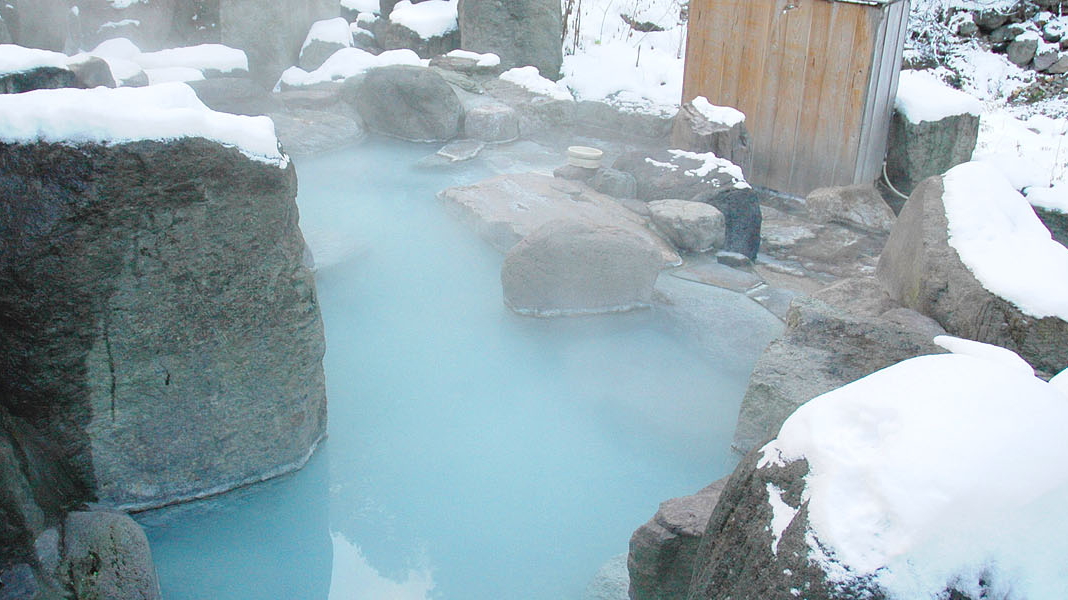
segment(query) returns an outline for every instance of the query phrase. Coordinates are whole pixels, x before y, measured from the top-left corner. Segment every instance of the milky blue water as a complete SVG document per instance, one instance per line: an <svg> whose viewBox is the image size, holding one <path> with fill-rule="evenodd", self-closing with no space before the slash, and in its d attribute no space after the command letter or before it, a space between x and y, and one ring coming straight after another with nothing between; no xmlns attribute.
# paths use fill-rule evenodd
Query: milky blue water
<svg viewBox="0 0 1068 600"><path fill-rule="evenodd" d="M317 280L327 339L325 363L330 420L329 437L303 471L213 499L143 514L166 599L452 599L579 599L601 565L625 551L632 531L654 514L661 500L693 492L728 473L735 462L728 445L750 367L774 330L762 308L741 296L720 292L722 300L765 326L727 356L713 357L689 343L655 310L600 317L541 320L512 315L503 305L498 277L502 257L445 214L436 191L491 175L478 161L461 171L419 169L412 164L435 148L383 140L324 157L299 161L301 224L319 265Z"/></svg>

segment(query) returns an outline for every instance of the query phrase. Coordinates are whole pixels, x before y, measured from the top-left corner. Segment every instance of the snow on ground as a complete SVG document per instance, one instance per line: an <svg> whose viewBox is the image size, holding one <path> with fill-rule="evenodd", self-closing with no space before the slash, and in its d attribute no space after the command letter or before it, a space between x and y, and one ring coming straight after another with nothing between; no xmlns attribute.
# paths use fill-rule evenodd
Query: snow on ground
<svg viewBox="0 0 1068 600"><path fill-rule="evenodd" d="M571 93L560 83L542 77L536 67L530 66L511 68L500 75L500 79L524 87L532 92L559 100L573 100Z"/></svg>
<svg viewBox="0 0 1068 600"><path fill-rule="evenodd" d="M985 163L971 162L954 167L944 177L945 192L943 196L948 223L949 245L955 248L962 261L987 290L1009 301L1025 313L1037 318L1055 316L1068 321L1068 249L1052 239L1049 231L1037 217L1027 201L1001 172Z"/></svg>
<svg viewBox="0 0 1068 600"><path fill-rule="evenodd" d="M412 65L427 66L429 61L420 59L414 51L405 49L386 51L376 56L363 50L349 47L339 50L332 55L316 70L309 72L295 66L284 71L274 90L279 91L283 85L293 87L303 87L325 82L349 78L376 67L395 65Z"/></svg>
<svg viewBox="0 0 1068 600"><path fill-rule="evenodd" d="M35 142L116 144L142 140L170 140L191 137L202 137L238 149L251 159L285 168L289 159L280 153L273 123L269 118L240 116L212 111L199 100L192 88L182 83L167 83L139 88L110 88L40 90L17 94L0 95L0 141L8 143L31 143Z"/></svg>
<svg viewBox="0 0 1068 600"><path fill-rule="evenodd" d="M413 5L409 0L401 0L394 7L389 16L390 20L406 27L417 33L423 39L444 35L457 29L458 25L457 0L426 0Z"/></svg>
<svg viewBox="0 0 1068 600"><path fill-rule="evenodd" d="M603 100L632 109L659 114L673 114L678 108L681 97L686 25L680 17L684 3L678 0L582 0L568 16L564 44L563 82L579 100ZM628 21L641 29L651 25L664 31L637 31ZM565 15L569 1L563 0Z"/></svg>
<svg viewBox="0 0 1068 600"><path fill-rule="evenodd" d="M1068 440L1060 429L1068 416L1068 400L1060 389L1031 375L996 351L923 356L900 363L807 402L784 423L777 438L764 447L762 465L805 458L810 466L801 500L809 502L811 558L821 561L833 577L872 577L895 598L934 598L951 584L974 598L980 597L979 580L988 586L983 598L1061 598L1068 587L1068 572L1063 567L1063 557L1068 548L1068 519L1061 518L1068 499Z"/></svg>
<svg viewBox="0 0 1068 600"><path fill-rule="evenodd" d="M312 24L300 51L302 51L315 41L321 41L329 43L339 44L347 47L352 46L352 34L348 21L341 17L331 19L321 20Z"/></svg>

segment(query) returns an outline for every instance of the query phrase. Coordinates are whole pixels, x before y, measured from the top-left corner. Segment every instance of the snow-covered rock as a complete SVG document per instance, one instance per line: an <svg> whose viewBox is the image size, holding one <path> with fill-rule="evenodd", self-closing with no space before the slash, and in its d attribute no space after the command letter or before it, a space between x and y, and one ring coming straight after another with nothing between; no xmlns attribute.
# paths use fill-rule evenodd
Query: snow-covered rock
<svg viewBox="0 0 1068 600"><path fill-rule="evenodd" d="M744 114L732 108L711 105L702 95L693 100L683 104L674 119L671 140L672 147L699 153L711 152L744 168L749 165L750 152Z"/></svg>
<svg viewBox="0 0 1068 600"><path fill-rule="evenodd" d="M677 149L649 152L636 151L624 154L614 162L613 168L631 173L638 182L638 198L648 200L676 198L689 199L706 190L719 191L748 188L741 170L738 166L711 153L696 153Z"/></svg>
<svg viewBox="0 0 1068 600"><path fill-rule="evenodd" d="M829 304L821 300L802 296L793 301L786 317L787 328L781 337L771 343L756 363L739 411L739 419L732 444L737 451L745 453L765 442L797 408L812 398L868 375L878 370L914 356L942 352L941 348L934 344L929 331L915 330L870 314L862 314ZM873 283L858 290L855 284L849 290L851 295L872 297L870 290L878 285ZM887 298L879 313L898 306Z"/></svg>
<svg viewBox="0 0 1068 600"><path fill-rule="evenodd" d="M937 320L950 334L1002 346L1017 352L1037 368L1056 374L1068 364L1068 249L1053 240L1028 203L997 170L981 163L969 163L956 167L943 177L929 178L916 189L901 212L879 261L878 275L893 299Z"/></svg>
<svg viewBox="0 0 1068 600"><path fill-rule="evenodd" d="M981 105L974 97L949 87L928 72L904 71L902 75L890 128L886 163L887 173L892 184L907 195L925 178L943 173L954 166L971 160L979 133Z"/></svg>
<svg viewBox="0 0 1068 600"><path fill-rule="evenodd" d="M343 17L314 22L301 48L298 66L306 71L313 71L321 66L332 54L344 48L353 47L353 35L348 23Z"/></svg>
<svg viewBox="0 0 1068 600"><path fill-rule="evenodd" d="M324 346L313 277L301 264L304 245L297 223L295 169L280 148L270 119L210 112L185 83L138 88L36 91L0 97L0 140L5 158L0 183L0 228L12 238L0 250L0 279L29 282L18 286L0 286L1 303L19 313L40 316L3 333L0 363L20 365L18 382L4 386L5 405L27 407L22 417L56 434L66 449L88 497L105 505L139 507L163 505L252 483L302 466L324 432L326 407L321 361Z"/></svg>
<svg viewBox="0 0 1068 600"><path fill-rule="evenodd" d="M395 65L423 66L425 62L412 51L407 49L387 51L376 55L357 48L344 48L334 53L318 68L310 72L295 66L287 69L283 72L275 87L276 91L313 86L321 83L347 79L364 73L371 69Z"/></svg>

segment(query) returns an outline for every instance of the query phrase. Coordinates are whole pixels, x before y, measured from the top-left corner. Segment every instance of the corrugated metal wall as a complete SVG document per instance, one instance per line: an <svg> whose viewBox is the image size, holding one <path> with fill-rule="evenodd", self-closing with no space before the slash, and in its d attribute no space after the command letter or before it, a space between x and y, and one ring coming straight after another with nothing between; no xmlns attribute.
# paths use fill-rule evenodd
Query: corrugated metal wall
<svg viewBox="0 0 1068 600"><path fill-rule="evenodd" d="M896 85L908 8L908 0L877 6L827 0L691 0L683 100L705 95L714 104L732 106L746 113L754 158L746 171L751 182L782 191L802 195L818 187L874 181L881 166L889 117Z"/></svg>

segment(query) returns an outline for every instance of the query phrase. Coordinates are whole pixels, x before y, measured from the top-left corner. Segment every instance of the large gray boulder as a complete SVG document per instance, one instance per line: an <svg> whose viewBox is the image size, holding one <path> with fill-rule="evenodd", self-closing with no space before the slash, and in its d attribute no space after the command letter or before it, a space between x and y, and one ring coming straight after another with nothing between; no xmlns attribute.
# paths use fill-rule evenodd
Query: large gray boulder
<svg viewBox="0 0 1068 600"><path fill-rule="evenodd" d="M70 512L65 521L63 531L63 560L61 571L74 598L89 600L157 600L161 597L158 580L145 533L135 521L123 513L102 511Z"/></svg>
<svg viewBox="0 0 1068 600"><path fill-rule="evenodd" d="M356 90L355 105L368 128L376 132L412 141L446 141L456 137L461 130L463 118L463 108L454 90L436 71L425 67L397 65L369 70Z"/></svg>
<svg viewBox="0 0 1068 600"><path fill-rule="evenodd" d="M462 49L483 53L494 53L501 57L501 69L531 65L537 68L542 76L554 80L559 78L562 61L562 24L561 5L558 0L459 0L458 12Z"/></svg>
<svg viewBox="0 0 1068 600"><path fill-rule="evenodd" d="M8 20L9 32L15 43L22 46L62 52L74 49L71 33L71 16L69 2L65 0L7 0L4 4L13 6L14 10L8 13L16 18Z"/></svg>
<svg viewBox="0 0 1068 600"><path fill-rule="evenodd" d="M517 313L535 316L551 316L618 312L649 306L652 300L653 288L662 264L660 252L656 245L626 228L575 220L559 220L545 223L513 247L506 255L501 272L501 278L505 304Z"/></svg>
<svg viewBox="0 0 1068 600"><path fill-rule="evenodd" d="M340 8L338 0L276 0L269 2L254 0L218 0L220 40L223 44L244 50L249 60L250 76L264 87L272 88L285 69L297 63L300 51L311 25L317 21L339 16Z"/></svg>
<svg viewBox="0 0 1068 600"><path fill-rule="evenodd" d="M912 122L899 111L895 111L890 124L886 165L887 174L892 184L904 194L910 194L920 182L929 177L943 174L952 167L969 161L975 148L978 136L979 119L977 115L966 113L948 116L936 121Z"/></svg>
<svg viewBox="0 0 1068 600"><path fill-rule="evenodd" d="M886 319L858 314L806 296L798 296L792 303L786 317L786 332L769 345L755 366L739 411L739 419L732 445L739 452L746 453L777 433L783 422L802 404L814 397L866 376L878 370L914 356L945 352L933 343L930 330L917 330ZM854 289L849 294L855 297L861 294ZM897 305L887 302L886 311Z"/></svg>
<svg viewBox="0 0 1068 600"><path fill-rule="evenodd" d="M197 137L170 142L145 141L111 144L0 144L0 307L19 318L0 322L0 365L6 365L0 383L0 405L60 446L86 497L107 506L157 506L258 481L302 466L325 432L326 408L322 364L324 340L313 276L301 263L305 245L297 223L295 168L254 161L238 151Z"/></svg>
<svg viewBox="0 0 1068 600"><path fill-rule="evenodd" d="M713 483L693 495L670 499L661 503L654 517L637 529L630 539L627 563L630 578L629 595L630 600L670 600L684 597L689 588L698 551L710 518L727 482L725 478Z"/></svg>
<svg viewBox="0 0 1068 600"><path fill-rule="evenodd" d="M942 177L931 177L918 186L904 206L878 262L877 275L891 297L906 306L935 319L952 335L1012 349L1036 368L1053 375L1068 367L1068 321L1052 316L1039 319L1026 314L1007 300L987 291L961 260L957 251L948 244L948 222L943 201L944 187Z"/></svg>

